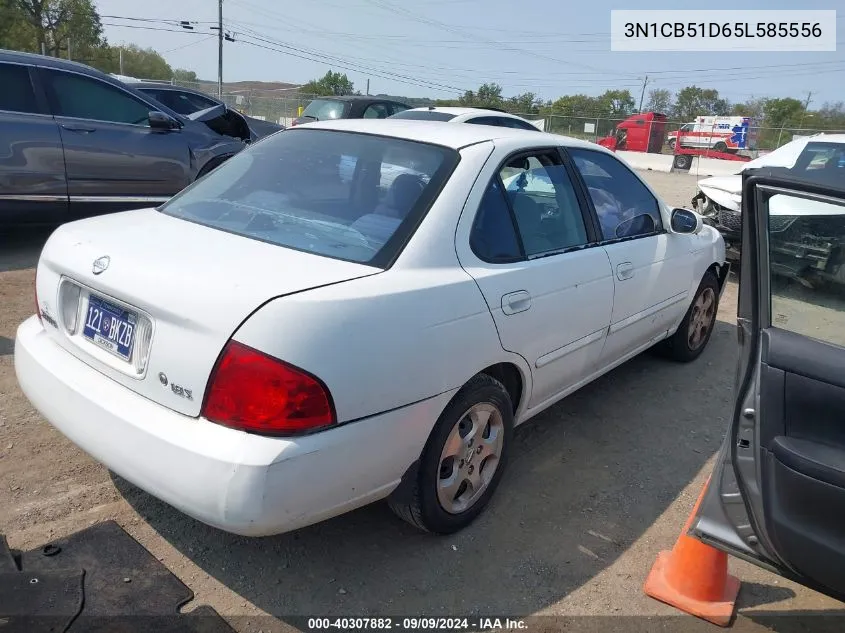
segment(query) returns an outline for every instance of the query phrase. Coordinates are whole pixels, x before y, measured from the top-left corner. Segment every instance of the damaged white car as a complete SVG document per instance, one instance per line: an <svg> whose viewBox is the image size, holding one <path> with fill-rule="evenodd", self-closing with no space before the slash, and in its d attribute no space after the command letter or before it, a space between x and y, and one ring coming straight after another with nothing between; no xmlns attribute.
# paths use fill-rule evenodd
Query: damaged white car
<svg viewBox="0 0 845 633"><path fill-rule="evenodd" d="M704 216L705 222L716 228L723 236L729 258L737 259L739 255L742 191L742 173L748 169L771 168L793 177L824 183L840 182L845 176L845 134L820 134L794 140L770 153L744 164L737 174L705 178L698 181L698 190L692 201L693 208ZM772 252L777 255L777 261L773 262L774 271L781 275L793 278L810 287L821 280L845 283L845 237L841 230L841 223L830 217L833 207L797 198L775 197L770 208L770 229Z"/></svg>

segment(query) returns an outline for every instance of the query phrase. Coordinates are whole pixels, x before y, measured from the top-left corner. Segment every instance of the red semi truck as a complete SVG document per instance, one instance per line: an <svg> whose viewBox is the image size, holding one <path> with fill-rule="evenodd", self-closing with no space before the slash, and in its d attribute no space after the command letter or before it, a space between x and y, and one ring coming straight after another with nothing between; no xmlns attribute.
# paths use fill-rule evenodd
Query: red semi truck
<svg viewBox="0 0 845 633"><path fill-rule="evenodd" d="M618 150L638 152L661 153L666 137L666 115L653 112L647 112L632 115L617 125L612 134L597 141L598 144L614 151Z"/></svg>

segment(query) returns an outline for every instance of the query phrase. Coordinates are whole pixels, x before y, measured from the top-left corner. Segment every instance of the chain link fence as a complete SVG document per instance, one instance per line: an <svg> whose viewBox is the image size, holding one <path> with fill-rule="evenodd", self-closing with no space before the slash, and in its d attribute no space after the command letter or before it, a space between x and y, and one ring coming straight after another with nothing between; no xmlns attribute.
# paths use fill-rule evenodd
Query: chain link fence
<svg viewBox="0 0 845 633"><path fill-rule="evenodd" d="M297 88L267 89L235 89L224 85L223 100L227 106L247 115L288 126L317 95L302 93ZM586 116L582 114L569 116L554 114L514 112L548 132L564 135L593 142L613 134L617 126L629 117ZM820 127L775 127L767 125L763 119L760 124L749 129L749 138L756 138L756 144L749 151L753 154L771 151L796 138L822 133L845 133L845 130ZM213 82L195 82L172 80L170 83L206 93L217 98L217 84ZM666 121L666 140L663 153L673 153L667 142L687 121Z"/></svg>
<svg viewBox="0 0 845 633"><path fill-rule="evenodd" d="M552 133L564 135L589 141L596 142L601 138L612 135L617 126L629 117L573 116L548 115L542 118L545 120L545 130ZM761 125L749 127L749 138L756 139L750 151L761 153L771 151L794 139L819 134L845 133L845 130L820 127L802 127L798 128L766 126L763 120ZM689 121L667 121L665 125L666 135L666 142L663 153L672 153L668 144L669 138L677 134L678 130ZM538 115L519 115L529 119L540 119Z"/></svg>

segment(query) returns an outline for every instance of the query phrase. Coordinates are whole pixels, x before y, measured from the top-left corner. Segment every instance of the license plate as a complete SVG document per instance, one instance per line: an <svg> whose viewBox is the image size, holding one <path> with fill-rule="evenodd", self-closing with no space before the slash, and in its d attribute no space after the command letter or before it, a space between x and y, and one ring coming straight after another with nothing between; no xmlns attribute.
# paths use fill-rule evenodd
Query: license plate
<svg viewBox="0 0 845 633"><path fill-rule="evenodd" d="M87 313L82 333L84 337L101 347L127 361L131 358L135 330L137 322L137 315L132 312L94 295L89 295Z"/></svg>

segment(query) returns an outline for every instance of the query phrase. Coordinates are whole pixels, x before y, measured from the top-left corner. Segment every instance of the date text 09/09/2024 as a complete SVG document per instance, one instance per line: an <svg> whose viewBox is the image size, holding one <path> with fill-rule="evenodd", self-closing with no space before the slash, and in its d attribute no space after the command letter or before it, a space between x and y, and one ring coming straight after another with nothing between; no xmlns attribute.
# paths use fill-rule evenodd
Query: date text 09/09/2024
<svg viewBox="0 0 845 633"><path fill-rule="evenodd" d="M817 38L822 36L822 28L819 22L759 22L755 23L743 22L725 23L711 22L625 22L623 34L627 38L735 38Z"/></svg>
<svg viewBox="0 0 845 633"><path fill-rule="evenodd" d="M520 618L480 617L469 618L459 617L450 618L442 617L407 617L403 618L383 617L339 617L337 618L308 618L307 625L307 630L311 631L332 630L352 630L356 631L367 630L440 631L513 630L527 630L527 623Z"/></svg>

